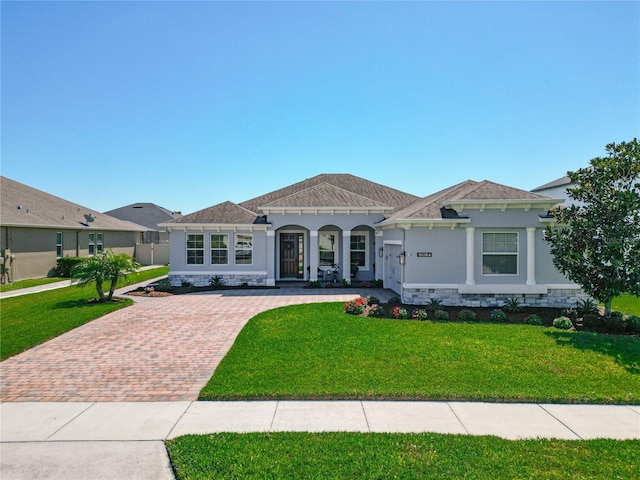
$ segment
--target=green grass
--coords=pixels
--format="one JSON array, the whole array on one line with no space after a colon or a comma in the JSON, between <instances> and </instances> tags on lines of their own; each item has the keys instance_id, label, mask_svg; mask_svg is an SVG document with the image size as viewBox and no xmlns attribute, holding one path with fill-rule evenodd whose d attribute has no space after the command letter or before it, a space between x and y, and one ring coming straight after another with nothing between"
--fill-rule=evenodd
<instances>
[{"instance_id":1,"label":"green grass","mask_svg":"<svg viewBox=\"0 0 640 480\"><path fill-rule=\"evenodd\" d=\"M416 399L585 403L640 403L640 337L563 331L551 328L525 325L478 323L428 322L366 318L343 314L340 302L286 307L259 314L248 322L200 395L200 399Z\"/></svg>"},{"instance_id":2,"label":"green grass","mask_svg":"<svg viewBox=\"0 0 640 480\"><path fill-rule=\"evenodd\" d=\"M626 294L615 298L612 303L612 310L619 311L627 315L633 315L640 316L640 298L629 294Z\"/></svg>"},{"instance_id":3,"label":"green grass","mask_svg":"<svg viewBox=\"0 0 640 480\"><path fill-rule=\"evenodd\" d=\"M268 478L289 479L325 479L330 478L361 479L384 479L391 478L414 479L467 478L476 479L516 478L573 479L623 479L636 478L640 467L639 456L640 440L619 441L602 439L579 441L549 440L540 439L511 441L493 437L428 434L288 433L217 434L202 436L184 436L165 442L178 480Z\"/></svg>"},{"instance_id":4,"label":"green grass","mask_svg":"<svg viewBox=\"0 0 640 480\"><path fill-rule=\"evenodd\" d=\"M0 361L10 357L106 314L132 304L131 298L118 303L86 303L91 299L97 297L95 286L89 285L83 289L75 285L69 287L38 293L4 299L0 300L0 336L2 340L0 344ZM168 266L129 275L129 282L123 281L118 286L142 282L168 273Z\"/></svg>"},{"instance_id":5,"label":"green grass","mask_svg":"<svg viewBox=\"0 0 640 480\"><path fill-rule=\"evenodd\" d=\"M4 284L0 284L0 292L6 292L26 288L48 284L68 280L66 281L70 281L70 278L52 277L43 278L29 279L17 281L12 283Z\"/></svg>"}]
</instances>

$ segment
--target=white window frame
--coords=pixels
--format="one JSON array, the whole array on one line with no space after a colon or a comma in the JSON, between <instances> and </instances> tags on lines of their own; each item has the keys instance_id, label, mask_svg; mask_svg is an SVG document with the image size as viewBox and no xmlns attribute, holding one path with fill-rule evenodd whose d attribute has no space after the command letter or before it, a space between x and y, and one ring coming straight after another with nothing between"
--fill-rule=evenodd
<instances>
[{"instance_id":1,"label":"white window frame","mask_svg":"<svg viewBox=\"0 0 640 480\"><path fill-rule=\"evenodd\" d=\"M234 265L253 265L253 255L254 237L253 233L236 233L234 236ZM246 251L250 252L250 257L251 261L248 263L238 263L238 258L237 256L240 251ZM239 248L239 242L242 240L238 240L242 237L249 237L251 241L250 248L246 248L246 246L242 246L242 248Z\"/></svg>"},{"instance_id":2,"label":"white window frame","mask_svg":"<svg viewBox=\"0 0 640 480\"><path fill-rule=\"evenodd\" d=\"M323 270L330 270L333 265L337 265L339 261L339 246L341 237L338 231L318 231L318 267ZM328 265L322 265L320 253L321 253L320 246L321 241L320 238L324 235L333 235L334 237L333 254L334 260L332 264Z\"/></svg>"},{"instance_id":3,"label":"white window frame","mask_svg":"<svg viewBox=\"0 0 640 480\"><path fill-rule=\"evenodd\" d=\"M355 230L350 232L350 237L349 242L350 249L349 253L348 266L351 267L351 252L362 252L362 250L353 250L351 247L351 240L354 235L363 235L365 238L365 247L364 251L365 257L365 262L363 266L358 266L360 271L368 271L370 268L370 232L366 230Z\"/></svg>"},{"instance_id":4,"label":"white window frame","mask_svg":"<svg viewBox=\"0 0 640 480\"><path fill-rule=\"evenodd\" d=\"M64 256L63 239L63 232L56 232L56 258L61 258Z\"/></svg>"},{"instance_id":5,"label":"white window frame","mask_svg":"<svg viewBox=\"0 0 640 480\"><path fill-rule=\"evenodd\" d=\"M229 234L225 233L210 233L210 261L211 265L229 265L229 254L230 250L229 239ZM213 251L226 251L226 263L213 263ZM226 248L218 247L214 247L214 236L219 237L225 237L224 243L226 244Z\"/></svg>"},{"instance_id":6,"label":"white window frame","mask_svg":"<svg viewBox=\"0 0 640 480\"><path fill-rule=\"evenodd\" d=\"M205 246L205 235L202 233L186 233L185 240L185 264L192 266L204 266L205 264L204 256ZM202 251L202 263L189 263L189 251ZM202 237L202 247L189 247L189 243L190 241L189 236L198 237L196 236Z\"/></svg>"},{"instance_id":7,"label":"white window frame","mask_svg":"<svg viewBox=\"0 0 640 480\"><path fill-rule=\"evenodd\" d=\"M518 231L488 231L482 232L481 239L481 276L497 277L500 276L511 277L515 277L519 276L520 252L520 236ZM516 239L516 252L485 252L484 247L484 235L486 234L494 235L495 234L508 234L515 235ZM516 273L486 273L484 267L484 259L485 255L488 256L507 256L505 255L515 256L516 260Z\"/></svg>"}]
</instances>

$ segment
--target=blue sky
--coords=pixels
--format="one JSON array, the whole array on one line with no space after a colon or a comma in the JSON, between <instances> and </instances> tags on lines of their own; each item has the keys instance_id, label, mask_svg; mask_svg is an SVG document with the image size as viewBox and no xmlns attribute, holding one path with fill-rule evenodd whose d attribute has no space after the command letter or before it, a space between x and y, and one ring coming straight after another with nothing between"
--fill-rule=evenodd
<instances>
[{"instance_id":1,"label":"blue sky","mask_svg":"<svg viewBox=\"0 0 640 480\"><path fill-rule=\"evenodd\" d=\"M152 202L186 214L227 200L239 202L321 173L351 173L422 197L466 179L486 179L528 190L588 164L589 159L605 154L606 143L631 140L640 133L640 2L20 2L2 1L2 74L1 175L102 212L136 202Z\"/></svg>"}]
</instances>

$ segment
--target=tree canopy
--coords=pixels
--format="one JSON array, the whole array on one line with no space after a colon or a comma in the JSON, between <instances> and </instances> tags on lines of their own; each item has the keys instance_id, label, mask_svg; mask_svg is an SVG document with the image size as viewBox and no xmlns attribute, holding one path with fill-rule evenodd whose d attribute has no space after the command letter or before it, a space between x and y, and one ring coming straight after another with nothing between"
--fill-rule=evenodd
<instances>
[{"instance_id":1,"label":"tree canopy","mask_svg":"<svg viewBox=\"0 0 640 480\"><path fill-rule=\"evenodd\" d=\"M115 255L112 250L107 250L91 257L85 259L73 267L72 272L72 277L79 282L79 286L83 287L94 281L99 301L111 300L113 296L117 283L120 278L126 278L128 273L132 273L136 271L139 265L129 256L125 254ZM106 280L110 282L108 295L105 300L103 288L103 284Z\"/></svg>"},{"instance_id":2,"label":"tree canopy","mask_svg":"<svg viewBox=\"0 0 640 480\"><path fill-rule=\"evenodd\" d=\"M610 313L612 298L627 292L640 297L640 145L636 137L631 142L612 143L606 146L608 156L592 158L589 167L568 173L572 186L567 189L569 195L576 203L568 207L559 207L553 210L558 226L546 228L545 239L550 243L554 265L571 280L582 286L585 292L605 305L605 313Z\"/></svg>"}]
</instances>

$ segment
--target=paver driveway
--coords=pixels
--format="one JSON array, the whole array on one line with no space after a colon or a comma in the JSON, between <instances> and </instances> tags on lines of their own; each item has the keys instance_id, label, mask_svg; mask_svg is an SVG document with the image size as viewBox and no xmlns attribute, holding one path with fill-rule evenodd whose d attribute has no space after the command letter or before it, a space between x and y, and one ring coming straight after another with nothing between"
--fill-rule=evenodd
<instances>
[{"instance_id":1,"label":"paver driveway","mask_svg":"<svg viewBox=\"0 0 640 480\"><path fill-rule=\"evenodd\" d=\"M358 290L305 290L297 288L282 288L278 290L256 290L213 292L157 298L141 298L132 306L109 314L32 349L10 358L0 364L0 401L169 401L194 400L234 341L238 333L250 318L260 312L281 306L305 303L349 300L359 295ZM384 300L390 292L369 290L361 292L375 295Z\"/></svg>"}]
</instances>

